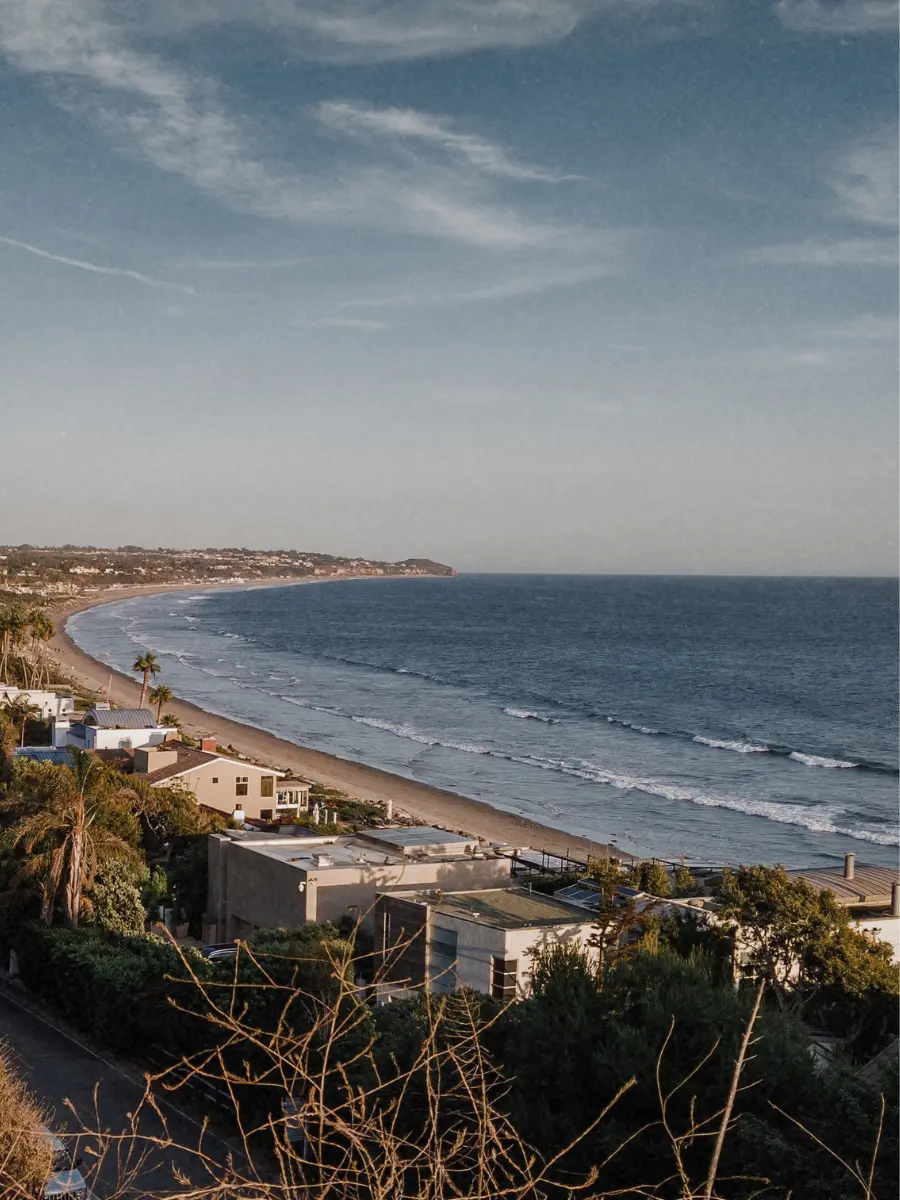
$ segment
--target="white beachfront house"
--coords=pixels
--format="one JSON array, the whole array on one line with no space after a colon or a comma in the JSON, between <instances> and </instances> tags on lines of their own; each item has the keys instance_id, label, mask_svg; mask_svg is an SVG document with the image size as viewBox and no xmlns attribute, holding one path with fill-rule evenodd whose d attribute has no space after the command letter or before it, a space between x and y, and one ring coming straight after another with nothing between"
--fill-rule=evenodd
<instances>
[{"instance_id":1,"label":"white beachfront house","mask_svg":"<svg viewBox=\"0 0 900 1200\"><path fill-rule=\"evenodd\" d=\"M57 747L74 746L91 750L129 750L139 747L158 745L177 732L176 727L159 725L151 709L121 709L98 705L86 712L80 720L71 720L67 715L53 719L53 745Z\"/></svg>"},{"instance_id":2,"label":"white beachfront house","mask_svg":"<svg viewBox=\"0 0 900 1200\"><path fill-rule=\"evenodd\" d=\"M71 716L75 710L75 701L71 694L62 693L46 690L21 688L15 685L0 683L0 706L7 702L11 703L19 699L24 699L39 710L42 719L49 720L59 717Z\"/></svg>"}]
</instances>

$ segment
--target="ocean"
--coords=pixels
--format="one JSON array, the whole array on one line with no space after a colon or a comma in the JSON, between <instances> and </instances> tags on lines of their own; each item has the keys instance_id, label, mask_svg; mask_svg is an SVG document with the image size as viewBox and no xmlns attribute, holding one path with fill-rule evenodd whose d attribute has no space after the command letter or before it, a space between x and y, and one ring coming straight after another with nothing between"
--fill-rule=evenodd
<instances>
[{"instance_id":1,"label":"ocean","mask_svg":"<svg viewBox=\"0 0 900 1200\"><path fill-rule=\"evenodd\" d=\"M129 599L75 614L67 629L83 650L125 672L144 646L159 655L163 680L182 698L291 740L451 790L594 840L615 840L624 851L701 862L782 862L790 866L834 864L850 849L864 862L896 863L898 852L897 580L464 575L455 578L333 581L306 586L182 593Z\"/></svg>"}]
</instances>

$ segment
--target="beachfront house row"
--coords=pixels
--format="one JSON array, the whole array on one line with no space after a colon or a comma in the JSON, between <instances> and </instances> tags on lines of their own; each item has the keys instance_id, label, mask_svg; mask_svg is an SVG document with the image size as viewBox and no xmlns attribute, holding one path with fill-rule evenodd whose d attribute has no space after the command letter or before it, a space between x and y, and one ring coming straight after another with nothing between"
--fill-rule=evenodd
<instances>
[{"instance_id":1,"label":"beachfront house row","mask_svg":"<svg viewBox=\"0 0 900 1200\"><path fill-rule=\"evenodd\" d=\"M578 946L592 956L591 937L595 927L591 915L583 909L524 887L506 887L457 892L432 889L403 894L380 891L375 908L375 929L378 997L382 1002L427 990L433 993L449 993L467 987L505 1002L530 996L534 956L558 945Z\"/></svg>"},{"instance_id":2,"label":"beachfront house row","mask_svg":"<svg viewBox=\"0 0 900 1200\"><path fill-rule=\"evenodd\" d=\"M160 744L177 732L175 727L159 725L151 709L133 709L115 708L98 703L77 721L68 714L58 715L52 721L52 743L54 747L74 746L90 750L126 750Z\"/></svg>"},{"instance_id":3,"label":"beachfront house row","mask_svg":"<svg viewBox=\"0 0 900 1200\"><path fill-rule=\"evenodd\" d=\"M284 772L218 753L214 737L201 738L200 748L187 747L178 742L135 748L133 756L135 777L142 778L155 787L180 787L191 792L199 804L239 820L255 819L264 820L295 816L308 810L310 785L305 781L287 778Z\"/></svg>"},{"instance_id":4,"label":"beachfront house row","mask_svg":"<svg viewBox=\"0 0 900 1200\"><path fill-rule=\"evenodd\" d=\"M295 926L352 916L372 930L377 893L386 889L408 891L436 888L458 891L500 887L509 882L510 860L474 839L431 827L365 830L357 834L340 836L296 836L288 825L279 832L266 833L250 830L226 830L208 838L209 888L207 907L214 927L207 931L211 941L229 941L260 929Z\"/></svg>"},{"instance_id":5,"label":"beachfront house row","mask_svg":"<svg viewBox=\"0 0 900 1200\"><path fill-rule=\"evenodd\" d=\"M24 699L39 711L41 719L47 721L72 715L75 710L75 701L71 694L45 690L23 688L13 685L0 683L0 706L7 702L11 703L19 699Z\"/></svg>"}]
</instances>

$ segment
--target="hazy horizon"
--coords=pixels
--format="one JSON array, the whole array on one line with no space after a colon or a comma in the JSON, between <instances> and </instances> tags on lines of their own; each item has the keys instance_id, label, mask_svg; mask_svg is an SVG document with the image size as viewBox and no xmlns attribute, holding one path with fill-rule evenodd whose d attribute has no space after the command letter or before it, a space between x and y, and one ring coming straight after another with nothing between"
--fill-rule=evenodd
<instances>
[{"instance_id":1,"label":"hazy horizon","mask_svg":"<svg viewBox=\"0 0 900 1200\"><path fill-rule=\"evenodd\" d=\"M467 572L895 578L897 571L897 9L893 0L721 0L623 5L612 0L349 0L337 10L320 0L214 6L203 0L0 0L0 94L11 117L0 130L5 179L0 225L4 467L0 480L0 542L285 547L380 559L430 557Z\"/></svg>"}]
</instances>

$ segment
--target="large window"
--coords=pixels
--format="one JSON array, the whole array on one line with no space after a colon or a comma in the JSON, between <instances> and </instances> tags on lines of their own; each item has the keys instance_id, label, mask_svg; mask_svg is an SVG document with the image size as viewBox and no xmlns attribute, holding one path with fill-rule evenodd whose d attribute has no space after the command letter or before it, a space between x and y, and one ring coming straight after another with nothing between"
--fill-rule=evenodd
<instances>
[{"instance_id":1,"label":"large window","mask_svg":"<svg viewBox=\"0 0 900 1200\"><path fill-rule=\"evenodd\" d=\"M260 788L260 796L263 798L272 798L274 794L274 776L265 775L261 777Z\"/></svg>"},{"instance_id":2,"label":"large window","mask_svg":"<svg viewBox=\"0 0 900 1200\"><path fill-rule=\"evenodd\" d=\"M518 961L507 959L497 956L492 956L492 966L491 995L495 998L505 1001L515 1000L516 996L516 989L518 970Z\"/></svg>"},{"instance_id":3,"label":"large window","mask_svg":"<svg viewBox=\"0 0 900 1200\"><path fill-rule=\"evenodd\" d=\"M458 953L457 931L432 925L429 940L429 972L431 983L431 990L435 992L448 993L456 990L456 968Z\"/></svg>"},{"instance_id":4,"label":"large window","mask_svg":"<svg viewBox=\"0 0 900 1200\"><path fill-rule=\"evenodd\" d=\"M244 797L248 795L248 791L249 777L244 776L242 777L237 777L235 784L235 795L239 797Z\"/></svg>"}]
</instances>

